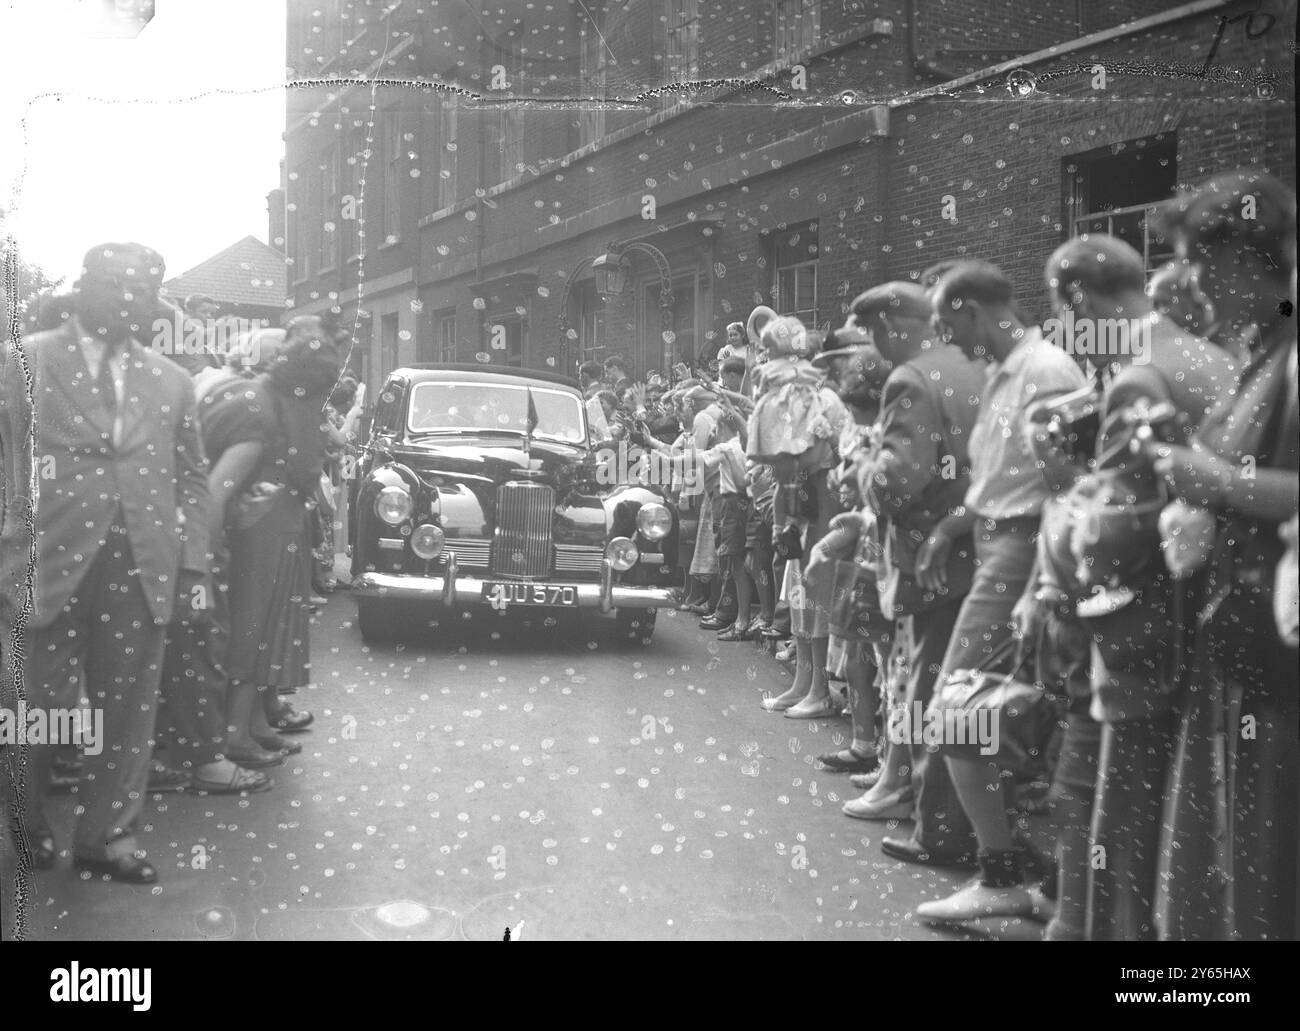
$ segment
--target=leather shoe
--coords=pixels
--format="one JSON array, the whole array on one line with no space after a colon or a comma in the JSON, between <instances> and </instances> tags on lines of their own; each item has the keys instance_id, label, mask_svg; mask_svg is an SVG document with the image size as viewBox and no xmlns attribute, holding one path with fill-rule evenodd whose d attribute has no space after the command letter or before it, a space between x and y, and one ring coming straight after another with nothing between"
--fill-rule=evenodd
<instances>
[{"instance_id":1,"label":"leather shoe","mask_svg":"<svg viewBox=\"0 0 1300 1031\"><path fill-rule=\"evenodd\" d=\"M879 759L875 756L861 756L850 748L820 755L816 759L828 769L835 772L864 773L873 771L879 767Z\"/></svg>"},{"instance_id":2,"label":"leather shoe","mask_svg":"<svg viewBox=\"0 0 1300 1031\"><path fill-rule=\"evenodd\" d=\"M155 868L143 859L128 855L109 859L93 859L81 857L75 858L75 864L78 869L128 883L139 884L151 884L157 882L157 874Z\"/></svg>"},{"instance_id":3,"label":"leather shoe","mask_svg":"<svg viewBox=\"0 0 1300 1031\"><path fill-rule=\"evenodd\" d=\"M709 615L702 619L698 624L701 629L712 630L722 630L726 629L732 625L732 621L723 618L716 615Z\"/></svg>"},{"instance_id":4,"label":"leather shoe","mask_svg":"<svg viewBox=\"0 0 1300 1031\"><path fill-rule=\"evenodd\" d=\"M977 869L978 865L974 853L966 852L928 849L911 837L904 839L884 837L881 842L881 849L887 856L900 861L924 865L962 869Z\"/></svg>"}]
</instances>

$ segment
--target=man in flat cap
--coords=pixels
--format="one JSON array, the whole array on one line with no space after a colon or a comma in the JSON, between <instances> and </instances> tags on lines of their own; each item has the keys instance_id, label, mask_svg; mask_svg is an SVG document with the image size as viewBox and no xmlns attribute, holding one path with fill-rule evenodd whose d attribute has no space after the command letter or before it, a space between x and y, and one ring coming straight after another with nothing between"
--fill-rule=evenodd
<instances>
[{"instance_id":1,"label":"man in flat cap","mask_svg":"<svg viewBox=\"0 0 1300 1031\"><path fill-rule=\"evenodd\" d=\"M905 710L928 705L972 570L970 535L955 543L942 570L943 583L929 590L916 579L916 542L925 540L938 522L961 504L969 482L968 442L977 414L986 372L952 346L939 341L930 326L931 302L924 288L908 282L890 282L871 288L852 301L853 322L870 330L880 353L895 365L884 387L879 425L880 445L860 469L860 491L880 517L892 591L885 592L894 618L911 616L913 630ZM909 761L886 767L881 779L861 797L844 805L845 814L863 819L905 818L914 805L917 822L912 837L887 846L888 855L917 861L969 865L976 845L941 758L914 744ZM904 765L911 766L911 778L901 779L893 774Z\"/></svg>"},{"instance_id":2,"label":"man in flat cap","mask_svg":"<svg viewBox=\"0 0 1300 1031\"><path fill-rule=\"evenodd\" d=\"M36 447L34 610L27 625L26 682L29 706L75 709L83 689L102 719L102 739L85 750L85 772L72 851L75 864L83 870L133 883L152 883L157 873L136 851L133 827L145 796L166 627L175 614L195 619L211 605L205 578L208 546L206 462L198 433L193 385L183 369L143 346L156 312L165 264L156 252L138 243L109 243L92 248L85 257L73 313L58 329L30 336L4 354L0 391L0 451ZM6 483L0 540L0 592L16 596L27 581L30 526L25 519L26 485ZM52 747L32 747L34 777L26 795L26 830L37 867L53 867L59 852L41 806Z\"/></svg>"}]
</instances>

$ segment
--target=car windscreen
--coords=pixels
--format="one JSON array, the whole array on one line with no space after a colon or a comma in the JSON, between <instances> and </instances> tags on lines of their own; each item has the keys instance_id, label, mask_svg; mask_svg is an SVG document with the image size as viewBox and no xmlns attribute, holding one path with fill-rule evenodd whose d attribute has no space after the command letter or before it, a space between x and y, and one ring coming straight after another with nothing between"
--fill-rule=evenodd
<instances>
[{"instance_id":1,"label":"car windscreen","mask_svg":"<svg viewBox=\"0 0 1300 1031\"><path fill-rule=\"evenodd\" d=\"M432 382L417 383L412 390L408 411L408 427L411 433L464 431L468 430L526 432L528 417L528 395L531 390L537 421L533 436L583 444L586 438L581 400L575 394L544 387L492 382Z\"/></svg>"}]
</instances>

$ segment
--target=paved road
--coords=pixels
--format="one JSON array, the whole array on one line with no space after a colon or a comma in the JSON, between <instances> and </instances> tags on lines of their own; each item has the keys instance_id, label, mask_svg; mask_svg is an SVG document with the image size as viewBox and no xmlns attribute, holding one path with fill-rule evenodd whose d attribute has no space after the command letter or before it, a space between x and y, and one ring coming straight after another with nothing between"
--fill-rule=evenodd
<instances>
[{"instance_id":1,"label":"paved road","mask_svg":"<svg viewBox=\"0 0 1300 1031\"><path fill-rule=\"evenodd\" d=\"M761 710L761 698L784 690L788 673L751 644L720 644L683 614L662 612L652 648L620 651L601 629L546 627L525 633L491 611L441 640L373 648L362 645L350 597L336 594L313 622L315 684L297 699L319 717L270 793L244 798L162 795L149 798L142 843L160 872L160 884L143 889L82 879L64 854L56 871L39 876L28 932L31 938L500 939L508 926L517 939L920 938L945 936L916 923L909 911L959 881L959 875L896 864L879 854L879 837L898 826L852 821L838 811L849 787L845 778L817 769L813 755L845 740L848 721L796 722ZM1038 925L1010 921L974 933L1037 938ZM60 845L66 850L72 797L61 800Z\"/></svg>"}]
</instances>

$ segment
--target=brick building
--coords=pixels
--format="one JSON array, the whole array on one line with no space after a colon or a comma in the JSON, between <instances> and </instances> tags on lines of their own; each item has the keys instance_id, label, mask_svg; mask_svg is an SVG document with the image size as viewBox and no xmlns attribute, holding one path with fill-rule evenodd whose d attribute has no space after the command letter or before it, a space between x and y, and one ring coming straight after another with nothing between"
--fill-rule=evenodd
<instances>
[{"instance_id":1,"label":"brick building","mask_svg":"<svg viewBox=\"0 0 1300 1031\"><path fill-rule=\"evenodd\" d=\"M1256 165L1294 183L1294 1L1223 2L938 0L629 0L586 3L290 0L289 65L302 86L290 90L286 150L290 301L297 312L339 308L358 330L353 362L372 385L397 364L421 360L475 360L572 371L580 359L622 353L638 371L713 351L726 327L762 302L821 326L839 324L850 297L873 282L916 275L933 261L961 255L995 260L1013 275L1027 307L1043 315L1042 263L1070 233L1108 228L1129 238L1155 267L1168 253L1146 226L1145 211L1183 185L1225 168ZM1213 49L1213 73L1196 78Z\"/></svg>"}]
</instances>

